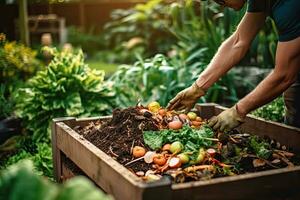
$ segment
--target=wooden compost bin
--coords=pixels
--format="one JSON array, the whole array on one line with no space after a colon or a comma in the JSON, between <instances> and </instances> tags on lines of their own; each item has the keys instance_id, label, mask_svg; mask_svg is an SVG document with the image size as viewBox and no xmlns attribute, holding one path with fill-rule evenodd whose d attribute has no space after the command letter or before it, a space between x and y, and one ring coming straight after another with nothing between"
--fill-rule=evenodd
<instances>
[{"instance_id":1,"label":"wooden compost bin","mask_svg":"<svg viewBox=\"0 0 300 200\"><path fill-rule=\"evenodd\" d=\"M213 199L300 199L300 166L264 171L229 177L216 178L211 180L203 181L199 181L177 184L171 184L170 180L166 179L156 182L150 183L146 183L142 181L135 175L80 135L72 129L76 126L84 126L91 122L99 119L104 120L110 119L110 117L101 117L99 118L89 118L85 119L65 118L54 119L52 129L52 140L55 178L59 183L75 175L74 172L69 168L65 158L72 162L86 176L106 192L118 200L140 200L144 199L151 200L159 199L166 200L172 199L176 200ZM243 132L262 136L266 135L291 148L298 153L300 152L300 129L277 123L272 122L250 116L240 128ZM202 117L207 119L221 112L226 108L213 104L200 104L196 106L198 114Z\"/></svg>"}]
</instances>

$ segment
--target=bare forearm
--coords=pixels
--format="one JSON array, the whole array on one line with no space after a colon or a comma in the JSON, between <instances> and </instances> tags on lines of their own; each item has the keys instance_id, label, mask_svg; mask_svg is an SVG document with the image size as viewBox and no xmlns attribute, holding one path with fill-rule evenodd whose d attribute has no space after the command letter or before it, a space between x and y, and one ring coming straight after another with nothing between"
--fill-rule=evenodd
<instances>
[{"instance_id":1,"label":"bare forearm","mask_svg":"<svg viewBox=\"0 0 300 200\"><path fill-rule=\"evenodd\" d=\"M267 76L254 90L245 97L238 102L237 105L238 110L241 115L244 116L253 110L262 106L268 103L277 97L281 94L293 83L294 79L294 78L287 78L275 72L273 72Z\"/></svg>"},{"instance_id":2,"label":"bare forearm","mask_svg":"<svg viewBox=\"0 0 300 200\"><path fill-rule=\"evenodd\" d=\"M283 92L293 83L294 83L300 70L300 59L299 55L300 51L300 36L299 38L288 42L279 42L276 54L276 65L274 71L270 74L249 94L244 98L239 101L237 105L239 111L242 116L261 106L269 102L278 96Z\"/></svg>"},{"instance_id":3,"label":"bare forearm","mask_svg":"<svg viewBox=\"0 0 300 200\"><path fill-rule=\"evenodd\" d=\"M212 60L205 70L202 72L197 80L197 85L203 89L206 90L212 85L221 77L235 65L243 58L248 49L248 45L247 45L239 40L239 38L238 34L234 34L223 43L220 47Z\"/></svg>"}]
</instances>

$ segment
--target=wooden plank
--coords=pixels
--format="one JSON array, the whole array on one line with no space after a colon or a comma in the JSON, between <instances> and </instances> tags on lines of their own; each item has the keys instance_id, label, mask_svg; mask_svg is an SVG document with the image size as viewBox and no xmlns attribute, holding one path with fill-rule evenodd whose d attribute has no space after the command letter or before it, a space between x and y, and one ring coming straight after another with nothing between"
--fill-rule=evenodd
<instances>
[{"instance_id":1,"label":"wooden plank","mask_svg":"<svg viewBox=\"0 0 300 200\"><path fill-rule=\"evenodd\" d=\"M177 200L215 199L285 199L299 199L300 173L300 167L297 167L291 170L286 168L278 170L271 170L253 174L248 174L230 177L218 178L206 181L202 181L180 184L173 185L172 187L174 190L173 194L172 199Z\"/></svg>"},{"instance_id":2,"label":"wooden plank","mask_svg":"<svg viewBox=\"0 0 300 200\"><path fill-rule=\"evenodd\" d=\"M60 182L62 174L61 167L62 163L61 162L61 155L60 150L57 145L57 128L56 123L61 122L70 123L70 122L75 120L75 118L71 117L68 117L64 118L56 118L52 120L51 130L51 134L52 140L51 139L52 145L52 151L53 163L54 177L57 182Z\"/></svg>"},{"instance_id":3,"label":"wooden plank","mask_svg":"<svg viewBox=\"0 0 300 200\"><path fill-rule=\"evenodd\" d=\"M215 115L215 106L218 104L210 103L207 103L203 104L196 104L195 109L196 107L196 109L199 114L200 117L201 115L201 118L205 119L209 119L213 116Z\"/></svg>"},{"instance_id":4,"label":"wooden plank","mask_svg":"<svg viewBox=\"0 0 300 200\"><path fill-rule=\"evenodd\" d=\"M84 127L88 125L89 123L99 121L97 120L106 121L112 118L112 116L100 116L98 117L84 118L76 119L76 123L73 124L69 127L74 128L74 126L79 126Z\"/></svg>"},{"instance_id":5,"label":"wooden plank","mask_svg":"<svg viewBox=\"0 0 300 200\"><path fill-rule=\"evenodd\" d=\"M76 175L64 164L66 163L62 162L62 168L61 172L62 172L61 178L62 182L63 182L70 179L74 177Z\"/></svg>"}]
</instances>

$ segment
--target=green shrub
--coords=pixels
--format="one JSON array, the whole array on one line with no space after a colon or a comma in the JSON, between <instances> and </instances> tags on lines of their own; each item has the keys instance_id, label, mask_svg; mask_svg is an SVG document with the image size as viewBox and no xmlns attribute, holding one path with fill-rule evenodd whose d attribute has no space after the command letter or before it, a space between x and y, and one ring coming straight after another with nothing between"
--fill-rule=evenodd
<instances>
[{"instance_id":1,"label":"green shrub","mask_svg":"<svg viewBox=\"0 0 300 200\"><path fill-rule=\"evenodd\" d=\"M0 84L0 111L1 109L0 116L0 120L9 116L10 116L13 110L13 104L9 99L9 97L6 97L5 92L5 87L7 87L3 84Z\"/></svg>"},{"instance_id":2,"label":"green shrub","mask_svg":"<svg viewBox=\"0 0 300 200\"><path fill-rule=\"evenodd\" d=\"M84 31L80 29L73 26L72 27L68 27L68 42L69 42L74 46L81 49L90 56L91 56L100 50L103 50L106 46L106 41L101 34L97 34L95 30L96 29L91 28L90 30L86 31Z\"/></svg>"},{"instance_id":3,"label":"green shrub","mask_svg":"<svg viewBox=\"0 0 300 200\"><path fill-rule=\"evenodd\" d=\"M42 64L36 58L37 52L23 45L16 42L10 42L3 39L0 43L0 84L5 84L6 88L5 95L8 96L26 80L34 75L38 71L43 68Z\"/></svg>"},{"instance_id":4,"label":"green shrub","mask_svg":"<svg viewBox=\"0 0 300 200\"><path fill-rule=\"evenodd\" d=\"M32 144L36 147L29 149L24 146L20 146L21 149L20 149L14 154L10 156L6 159L1 161L1 164L0 169L5 169L10 166L14 164L24 160L24 159L28 159L32 161L34 165L35 171L36 169L37 174L45 176L51 179L53 179L53 166L52 153L51 142L50 144L42 143L41 143ZM26 141L29 142L31 141ZM22 144L25 145L27 144Z\"/></svg>"},{"instance_id":5,"label":"green shrub","mask_svg":"<svg viewBox=\"0 0 300 200\"><path fill-rule=\"evenodd\" d=\"M252 112L253 115L269 120L277 122L284 122L285 108L283 97L280 97L274 100L270 103Z\"/></svg>"},{"instance_id":6,"label":"green shrub","mask_svg":"<svg viewBox=\"0 0 300 200\"><path fill-rule=\"evenodd\" d=\"M118 105L127 106L134 106L139 100L143 103L147 103L156 99L161 105L166 106L167 104L177 93L193 83L197 77L197 70L192 70L187 66L186 66L184 61L177 57L169 58L161 54L158 54L153 57L144 60L141 58L133 65L121 65L115 74L111 77L118 94ZM204 96L199 102L207 101Z\"/></svg>"},{"instance_id":7,"label":"green shrub","mask_svg":"<svg viewBox=\"0 0 300 200\"><path fill-rule=\"evenodd\" d=\"M58 52L54 49L48 49L54 56L54 58L45 70L38 72L36 76L29 80L27 86L18 90L16 97L16 115L22 118L26 129L32 134L34 141L48 141L47 128L48 128L52 119L57 117L72 116L90 116L105 115L109 114L116 105L114 100L115 94L110 83L104 81L104 72L92 69L89 68L84 62L82 51L71 53L73 52Z\"/></svg>"},{"instance_id":8,"label":"green shrub","mask_svg":"<svg viewBox=\"0 0 300 200\"><path fill-rule=\"evenodd\" d=\"M112 20L105 25L105 32L104 36L105 40L109 42L109 46L118 57L116 63L130 63L136 60L135 54L140 54L144 58L153 56L157 53L165 53L169 51L171 46L176 42L176 38L171 34L167 28L170 22L170 8L169 3L166 3L162 0L150 0L147 2L138 4L132 8L123 10L119 9L112 12L111 16Z\"/></svg>"}]
</instances>

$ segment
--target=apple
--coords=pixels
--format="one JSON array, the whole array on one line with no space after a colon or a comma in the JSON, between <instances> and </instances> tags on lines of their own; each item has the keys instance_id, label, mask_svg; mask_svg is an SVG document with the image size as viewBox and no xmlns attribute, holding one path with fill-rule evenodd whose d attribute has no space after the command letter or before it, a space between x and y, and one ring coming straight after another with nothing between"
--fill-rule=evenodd
<instances>
[{"instance_id":1,"label":"apple","mask_svg":"<svg viewBox=\"0 0 300 200\"><path fill-rule=\"evenodd\" d=\"M194 112L189 112L187 115L190 120L192 121L196 120L197 116L198 115Z\"/></svg>"},{"instance_id":2,"label":"apple","mask_svg":"<svg viewBox=\"0 0 300 200\"><path fill-rule=\"evenodd\" d=\"M177 155L177 156L180 160L182 164L185 164L189 162L189 156L185 153L181 153Z\"/></svg>"},{"instance_id":3,"label":"apple","mask_svg":"<svg viewBox=\"0 0 300 200\"><path fill-rule=\"evenodd\" d=\"M148 110L154 113L157 113L160 109L161 108L159 103L155 101L152 101L154 102L149 103L147 107L148 107Z\"/></svg>"},{"instance_id":4,"label":"apple","mask_svg":"<svg viewBox=\"0 0 300 200\"><path fill-rule=\"evenodd\" d=\"M170 152L175 154L180 153L183 149L184 147L182 143L178 141L174 142L173 142L170 147Z\"/></svg>"}]
</instances>

